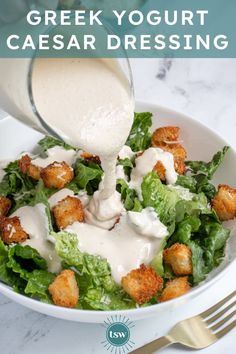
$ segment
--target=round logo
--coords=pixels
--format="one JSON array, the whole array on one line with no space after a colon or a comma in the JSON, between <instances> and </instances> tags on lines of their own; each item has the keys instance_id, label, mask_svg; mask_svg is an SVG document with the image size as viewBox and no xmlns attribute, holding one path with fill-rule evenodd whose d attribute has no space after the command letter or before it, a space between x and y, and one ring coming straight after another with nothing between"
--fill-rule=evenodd
<instances>
[{"instance_id":1,"label":"round logo","mask_svg":"<svg viewBox=\"0 0 236 354\"><path fill-rule=\"evenodd\" d=\"M129 341L130 337L130 332L129 327L125 324L121 322L117 322L111 324L107 327L106 334L107 341L113 346L122 346L126 344Z\"/></svg>"}]
</instances>

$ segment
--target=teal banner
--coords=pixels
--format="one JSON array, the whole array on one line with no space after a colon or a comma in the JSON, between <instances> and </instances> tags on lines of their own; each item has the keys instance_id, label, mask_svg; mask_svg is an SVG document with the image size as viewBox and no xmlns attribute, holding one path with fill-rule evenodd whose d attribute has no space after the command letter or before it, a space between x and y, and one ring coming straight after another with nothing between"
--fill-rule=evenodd
<instances>
[{"instance_id":1,"label":"teal banner","mask_svg":"<svg viewBox=\"0 0 236 354\"><path fill-rule=\"evenodd\" d=\"M33 0L2 0L0 4L0 57L20 58L37 56L42 57L131 57L146 58L165 57L236 58L236 0L131 0L127 1L97 0Z\"/></svg>"}]
</instances>

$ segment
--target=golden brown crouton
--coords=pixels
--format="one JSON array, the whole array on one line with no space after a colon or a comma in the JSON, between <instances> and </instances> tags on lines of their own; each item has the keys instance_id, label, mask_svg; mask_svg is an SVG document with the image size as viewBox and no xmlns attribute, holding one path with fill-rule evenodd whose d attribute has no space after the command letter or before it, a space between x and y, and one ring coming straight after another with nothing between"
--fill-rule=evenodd
<instances>
[{"instance_id":1,"label":"golden brown crouton","mask_svg":"<svg viewBox=\"0 0 236 354\"><path fill-rule=\"evenodd\" d=\"M216 195L212 201L212 207L215 211L221 221L226 221L232 219L236 216L236 190L231 187L227 185L219 185L218 187L218 191Z\"/></svg>"},{"instance_id":2,"label":"golden brown crouton","mask_svg":"<svg viewBox=\"0 0 236 354\"><path fill-rule=\"evenodd\" d=\"M19 167L22 172L35 180L39 180L40 178L40 173L42 169L42 168L31 163L32 160L30 156L28 155L24 155L18 162Z\"/></svg>"},{"instance_id":3,"label":"golden brown crouton","mask_svg":"<svg viewBox=\"0 0 236 354\"><path fill-rule=\"evenodd\" d=\"M174 157L174 164L175 170L178 174L183 175L185 174L186 170L186 166L184 160L180 158Z\"/></svg>"},{"instance_id":4,"label":"golden brown crouton","mask_svg":"<svg viewBox=\"0 0 236 354\"><path fill-rule=\"evenodd\" d=\"M184 160L186 159L187 155L186 151L182 145L178 143L169 144L165 143L160 143L157 147L163 150L171 153L172 155L173 153L174 158L178 158Z\"/></svg>"},{"instance_id":5,"label":"golden brown crouton","mask_svg":"<svg viewBox=\"0 0 236 354\"><path fill-rule=\"evenodd\" d=\"M142 304L148 301L161 290L163 285L163 281L161 277L155 272L153 268L146 266L143 263L138 269L134 269L122 278L121 282L124 289L137 304Z\"/></svg>"},{"instance_id":6,"label":"golden brown crouton","mask_svg":"<svg viewBox=\"0 0 236 354\"><path fill-rule=\"evenodd\" d=\"M180 129L179 127L169 126L165 126L167 127L161 127L156 129L152 135L152 146L156 147L160 144L158 143L172 141L170 142L176 141L178 140Z\"/></svg>"},{"instance_id":7,"label":"golden brown crouton","mask_svg":"<svg viewBox=\"0 0 236 354\"><path fill-rule=\"evenodd\" d=\"M17 216L9 218L8 217L4 217L0 219L0 235L3 242L7 244L24 242L28 237L28 235L24 230L21 225L20 220Z\"/></svg>"},{"instance_id":8,"label":"golden brown crouton","mask_svg":"<svg viewBox=\"0 0 236 354\"><path fill-rule=\"evenodd\" d=\"M162 162L161 161L157 161L156 165L153 167L153 171L156 172L159 177L161 181L165 181L166 179L166 175L165 177L166 170Z\"/></svg>"},{"instance_id":9,"label":"golden brown crouton","mask_svg":"<svg viewBox=\"0 0 236 354\"><path fill-rule=\"evenodd\" d=\"M80 155L82 158L88 161L89 161L99 164L101 163L99 156L91 154L86 152L82 152Z\"/></svg>"},{"instance_id":10,"label":"golden brown crouton","mask_svg":"<svg viewBox=\"0 0 236 354\"><path fill-rule=\"evenodd\" d=\"M188 292L191 288L188 282L188 277L180 277L173 280L167 282L165 287L160 296L158 299L161 302L167 301L180 296L183 295Z\"/></svg>"},{"instance_id":11,"label":"golden brown crouton","mask_svg":"<svg viewBox=\"0 0 236 354\"><path fill-rule=\"evenodd\" d=\"M71 270L63 270L55 279L51 285L50 283L48 290L52 297L53 303L59 306L68 307L68 308L72 308L76 307L77 304L79 299L79 291L75 276L75 273Z\"/></svg>"},{"instance_id":12,"label":"golden brown crouton","mask_svg":"<svg viewBox=\"0 0 236 354\"><path fill-rule=\"evenodd\" d=\"M81 202L78 198L69 196L68 196L56 204L52 209L56 224L58 228L59 229L63 229L75 222L77 221L82 222L84 222L84 212L83 207Z\"/></svg>"},{"instance_id":13,"label":"golden brown crouton","mask_svg":"<svg viewBox=\"0 0 236 354\"><path fill-rule=\"evenodd\" d=\"M163 255L164 262L170 265L173 271L177 276L186 275L192 274L192 254L191 249L187 246L183 244L178 243L174 243L171 247L164 250Z\"/></svg>"},{"instance_id":14,"label":"golden brown crouton","mask_svg":"<svg viewBox=\"0 0 236 354\"><path fill-rule=\"evenodd\" d=\"M60 162L53 162L53 163L42 169L41 174L40 174L45 186L48 188L53 188L60 189L62 188L73 179L74 175L73 169L65 162L64 161L59 163Z\"/></svg>"},{"instance_id":15,"label":"golden brown crouton","mask_svg":"<svg viewBox=\"0 0 236 354\"><path fill-rule=\"evenodd\" d=\"M0 217L6 216L11 207L11 200L5 197L1 197L0 195Z\"/></svg>"},{"instance_id":16,"label":"golden brown crouton","mask_svg":"<svg viewBox=\"0 0 236 354\"><path fill-rule=\"evenodd\" d=\"M163 128L159 128L153 133L152 138L152 146L159 148L160 148L165 151L172 153L174 157L175 169L178 174L184 174L186 171L186 169L184 161L186 159L187 155L186 151L182 145L177 142L179 135L179 131L181 130L177 127L161 127Z\"/></svg>"}]
</instances>

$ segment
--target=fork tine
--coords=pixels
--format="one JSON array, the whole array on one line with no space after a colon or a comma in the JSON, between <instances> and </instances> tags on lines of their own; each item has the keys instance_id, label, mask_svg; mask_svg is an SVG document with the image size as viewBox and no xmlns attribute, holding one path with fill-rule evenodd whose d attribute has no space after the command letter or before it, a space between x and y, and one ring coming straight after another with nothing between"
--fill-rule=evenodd
<instances>
[{"instance_id":1,"label":"fork tine","mask_svg":"<svg viewBox=\"0 0 236 354\"><path fill-rule=\"evenodd\" d=\"M225 303L236 295L236 291L233 292L225 298L217 303L217 304L213 306L207 310L199 314L201 315L198 315L205 319L206 318L210 315L212 314L223 306Z\"/></svg>"},{"instance_id":2,"label":"fork tine","mask_svg":"<svg viewBox=\"0 0 236 354\"><path fill-rule=\"evenodd\" d=\"M219 339L223 337L225 335L236 326L236 320L235 320L227 326L221 330L219 332L215 333L216 337Z\"/></svg>"},{"instance_id":3,"label":"fork tine","mask_svg":"<svg viewBox=\"0 0 236 354\"><path fill-rule=\"evenodd\" d=\"M235 300L234 302L230 304L222 310L215 315L206 320L206 323L209 324L213 323L214 322L227 312L227 311L235 306L236 302Z\"/></svg>"},{"instance_id":4,"label":"fork tine","mask_svg":"<svg viewBox=\"0 0 236 354\"><path fill-rule=\"evenodd\" d=\"M233 317L236 315L236 310L235 310L227 316L225 317L220 321L213 326L209 328L210 330L214 331L219 328L227 322Z\"/></svg>"}]
</instances>

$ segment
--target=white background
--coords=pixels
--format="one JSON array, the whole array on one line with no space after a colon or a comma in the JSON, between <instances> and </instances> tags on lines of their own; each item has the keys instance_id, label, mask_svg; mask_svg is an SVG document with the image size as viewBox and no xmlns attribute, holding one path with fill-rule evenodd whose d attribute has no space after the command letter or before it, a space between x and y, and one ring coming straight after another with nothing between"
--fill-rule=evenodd
<instances>
[{"instance_id":1,"label":"white background","mask_svg":"<svg viewBox=\"0 0 236 354\"><path fill-rule=\"evenodd\" d=\"M185 113L203 122L223 136L236 149L236 76L236 60L227 59L223 60L179 59L175 60L139 59L131 61L135 85L136 99L162 105ZM15 303L0 295L0 353L9 354L39 354L43 353L50 354L78 354L100 354L106 353L100 342L105 339L105 329L100 325L94 325L74 323L48 317L29 310ZM192 300L184 307L179 308L173 313L168 313L165 317L136 322L134 327L131 331L131 339L139 346L164 334L179 320L198 313L210 306L232 291L236 289L236 264L234 264L225 276L204 293ZM200 352L204 354L220 354L224 353L231 354L235 353L235 329L216 344ZM173 346L160 352L168 354L192 353L192 351L179 346Z\"/></svg>"}]
</instances>

